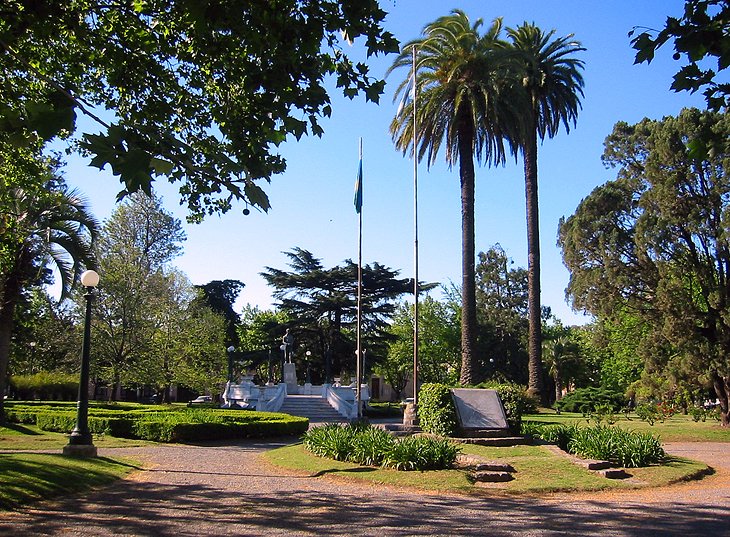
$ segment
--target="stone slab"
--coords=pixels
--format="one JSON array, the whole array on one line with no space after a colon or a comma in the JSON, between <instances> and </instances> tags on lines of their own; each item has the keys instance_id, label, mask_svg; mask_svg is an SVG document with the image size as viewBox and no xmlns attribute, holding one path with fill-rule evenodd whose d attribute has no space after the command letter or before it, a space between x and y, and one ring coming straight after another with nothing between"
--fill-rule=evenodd
<instances>
[{"instance_id":1,"label":"stone slab","mask_svg":"<svg viewBox=\"0 0 730 537\"><path fill-rule=\"evenodd\" d=\"M460 425L463 429L507 429L508 425L505 412L496 390L456 388L451 390L456 407Z\"/></svg>"}]
</instances>

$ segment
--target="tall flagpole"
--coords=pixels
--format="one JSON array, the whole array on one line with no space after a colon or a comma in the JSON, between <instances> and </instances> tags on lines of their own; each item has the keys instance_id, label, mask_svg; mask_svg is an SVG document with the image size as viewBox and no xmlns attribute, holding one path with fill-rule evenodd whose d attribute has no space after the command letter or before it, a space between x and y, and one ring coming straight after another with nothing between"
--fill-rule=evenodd
<instances>
[{"instance_id":1,"label":"tall flagpole","mask_svg":"<svg viewBox=\"0 0 730 537\"><path fill-rule=\"evenodd\" d=\"M417 93L416 78L417 74L416 65L416 47L414 44L412 49L413 67L413 171L414 193L414 322L413 345L413 398L414 408L417 409L418 399L419 323L419 265L418 240L418 139L416 105Z\"/></svg>"},{"instance_id":2,"label":"tall flagpole","mask_svg":"<svg viewBox=\"0 0 730 537\"><path fill-rule=\"evenodd\" d=\"M362 198L360 197L360 208L358 211L359 218L358 233L358 276L357 299L357 317L356 340L356 394L357 416L358 421L362 418L362 399L361 386L363 373L361 364L362 358L361 337L362 315ZM362 158L363 154L362 143L362 138L359 139L359 166L358 177L360 192L360 196L362 195Z\"/></svg>"}]
</instances>

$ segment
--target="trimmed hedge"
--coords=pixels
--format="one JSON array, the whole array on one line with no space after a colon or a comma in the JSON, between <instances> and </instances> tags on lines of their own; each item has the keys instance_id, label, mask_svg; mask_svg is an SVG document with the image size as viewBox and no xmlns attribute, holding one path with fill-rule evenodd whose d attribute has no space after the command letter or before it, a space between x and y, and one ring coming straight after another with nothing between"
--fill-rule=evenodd
<instances>
[{"instance_id":1,"label":"trimmed hedge","mask_svg":"<svg viewBox=\"0 0 730 537\"><path fill-rule=\"evenodd\" d=\"M210 409L190 409L185 407L102 404L90 404L89 409L88 423L91 434L106 434L119 437L136 438L160 442L176 442L218 440L254 437L299 435L305 433L309 424L308 419L279 413ZM9 403L6 414L9 421L36 425L43 430L65 433L71 433L76 423L76 405L51 403Z\"/></svg>"},{"instance_id":2,"label":"trimmed hedge","mask_svg":"<svg viewBox=\"0 0 730 537\"><path fill-rule=\"evenodd\" d=\"M458 423L456 408L452 396L450 387L444 384L428 383L423 385L419 391L418 408L418 412L419 424L424 432L430 433L442 436L453 436L457 429Z\"/></svg>"}]
</instances>

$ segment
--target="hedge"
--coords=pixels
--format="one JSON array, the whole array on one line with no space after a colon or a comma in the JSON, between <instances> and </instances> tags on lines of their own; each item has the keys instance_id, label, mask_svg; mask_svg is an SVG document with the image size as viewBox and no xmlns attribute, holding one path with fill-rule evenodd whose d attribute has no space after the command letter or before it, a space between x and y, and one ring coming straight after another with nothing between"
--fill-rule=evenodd
<instances>
[{"instance_id":1,"label":"hedge","mask_svg":"<svg viewBox=\"0 0 730 537\"><path fill-rule=\"evenodd\" d=\"M89 408L88 425L91 433L130 438L137 438L160 442L175 442L217 440L253 437L296 435L304 434L308 427L308 419L277 413L210 409L193 409L171 406L152 406L104 404L100 405L92 404ZM51 403L24 403L9 403L6 413L8 421L19 423L34 424L43 430L65 433L70 433L76 425L76 412L75 405Z\"/></svg>"},{"instance_id":2,"label":"hedge","mask_svg":"<svg viewBox=\"0 0 730 537\"><path fill-rule=\"evenodd\" d=\"M453 436L457 429L458 423L456 408L452 396L450 387L444 384L428 383L423 385L419 391L418 410L419 423L423 431L442 436Z\"/></svg>"}]
</instances>

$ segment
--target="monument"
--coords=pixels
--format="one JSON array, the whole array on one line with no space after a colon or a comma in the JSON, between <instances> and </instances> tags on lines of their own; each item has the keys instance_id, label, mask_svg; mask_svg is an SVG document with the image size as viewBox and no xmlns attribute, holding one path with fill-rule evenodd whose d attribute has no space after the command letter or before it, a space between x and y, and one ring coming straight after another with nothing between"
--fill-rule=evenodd
<instances>
[{"instance_id":1,"label":"monument","mask_svg":"<svg viewBox=\"0 0 730 537\"><path fill-rule=\"evenodd\" d=\"M496 390L480 389L466 389L460 388L451 390L456 409L460 427L465 431L490 430L505 430L509 429L505 411Z\"/></svg>"}]
</instances>

